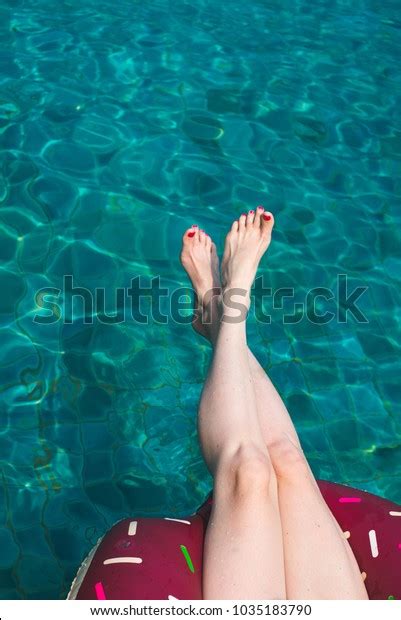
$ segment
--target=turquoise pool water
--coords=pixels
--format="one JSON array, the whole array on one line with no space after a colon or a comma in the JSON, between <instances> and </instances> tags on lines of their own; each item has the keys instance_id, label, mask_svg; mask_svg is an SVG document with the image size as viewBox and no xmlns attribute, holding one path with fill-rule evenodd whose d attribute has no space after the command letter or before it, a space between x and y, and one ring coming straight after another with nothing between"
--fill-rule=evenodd
<instances>
[{"instance_id":1,"label":"turquoise pool water","mask_svg":"<svg viewBox=\"0 0 401 620\"><path fill-rule=\"evenodd\" d=\"M209 348L186 325L150 323L85 324L82 319L45 325L32 321L38 310L38 291L44 287L62 288L63 275L73 274L76 287L126 287L134 276L157 277L170 289L188 284L177 260L182 230L196 222L211 233L220 247L233 217L261 203L276 214L277 225L273 243L262 269L268 287L295 287L297 300L313 287L335 289L337 274L347 274L351 286L369 287L358 303L369 321L319 324L307 320L283 325L282 312L274 311L272 325L250 319L249 342L287 402L316 476L353 485L401 502L400 334L401 224L401 17L397 0L352 0L219 2L75 0L0 1L0 154L1 480L0 581L2 598L64 598L81 559L111 524L128 515L184 515L195 510L212 484L202 460L196 436L196 408L209 357Z\"/></svg>"}]
</instances>

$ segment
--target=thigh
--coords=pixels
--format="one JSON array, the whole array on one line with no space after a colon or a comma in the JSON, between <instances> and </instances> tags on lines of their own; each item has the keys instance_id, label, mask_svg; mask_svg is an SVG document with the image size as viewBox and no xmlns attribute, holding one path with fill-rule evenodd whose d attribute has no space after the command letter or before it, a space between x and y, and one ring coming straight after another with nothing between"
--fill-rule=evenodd
<instances>
[{"instance_id":1,"label":"thigh","mask_svg":"<svg viewBox=\"0 0 401 620\"><path fill-rule=\"evenodd\" d=\"M251 488L246 492L241 493L229 491L222 480L224 487L219 493L219 481L218 476L215 481L214 502L205 538L203 569L203 599L286 599L281 524L279 515L277 498L271 492Z\"/></svg>"},{"instance_id":2,"label":"thigh","mask_svg":"<svg viewBox=\"0 0 401 620\"><path fill-rule=\"evenodd\" d=\"M288 599L368 599L367 594L356 559L337 522L326 504L301 448L290 440L282 440L269 445L269 453L277 476L279 504L283 534L286 588Z\"/></svg>"},{"instance_id":3,"label":"thigh","mask_svg":"<svg viewBox=\"0 0 401 620\"><path fill-rule=\"evenodd\" d=\"M327 506L312 476L304 471L297 477L296 473L292 479L278 479L280 511L284 535L283 539L287 595L289 600L304 599L367 599L368 597L358 565L352 551L337 522Z\"/></svg>"}]
</instances>

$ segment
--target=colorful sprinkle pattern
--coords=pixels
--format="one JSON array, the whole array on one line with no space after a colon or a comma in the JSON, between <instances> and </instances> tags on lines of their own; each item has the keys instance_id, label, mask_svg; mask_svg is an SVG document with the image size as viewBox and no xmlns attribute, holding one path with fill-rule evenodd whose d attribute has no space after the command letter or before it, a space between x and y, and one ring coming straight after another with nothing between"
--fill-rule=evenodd
<instances>
[{"instance_id":1,"label":"colorful sprinkle pattern","mask_svg":"<svg viewBox=\"0 0 401 620\"><path fill-rule=\"evenodd\" d=\"M95 586L96 598L99 600L106 600L106 598L103 586L101 582L99 582L95 584Z\"/></svg>"},{"instance_id":2,"label":"colorful sprinkle pattern","mask_svg":"<svg viewBox=\"0 0 401 620\"><path fill-rule=\"evenodd\" d=\"M114 525L102 540L88 565L84 562L77 576L74 589L75 597L71 590L70 598L93 600L123 600L154 599L159 600L202 599L201 585L203 542L213 499L209 496L205 503L189 519L159 518L140 518L136 520L126 519ZM319 481L319 486L325 500L338 522L355 555L370 598L392 600L401 599L401 507L374 495L332 483Z\"/></svg>"},{"instance_id":3,"label":"colorful sprinkle pattern","mask_svg":"<svg viewBox=\"0 0 401 620\"><path fill-rule=\"evenodd\" d=\"M185 545L181 545L180 547L183 554L187 563L189 569L193 574L195 571L191 558Z\"/></svg>"}]
</instances>

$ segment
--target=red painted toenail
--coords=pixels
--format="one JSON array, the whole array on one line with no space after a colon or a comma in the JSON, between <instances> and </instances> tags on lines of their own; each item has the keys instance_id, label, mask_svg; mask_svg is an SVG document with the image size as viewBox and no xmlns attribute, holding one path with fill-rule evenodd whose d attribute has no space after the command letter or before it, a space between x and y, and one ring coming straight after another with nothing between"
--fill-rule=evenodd
<instances>
[{"instance_id":1,"label":"red painted toenail","mask_svg":"<svg viewBox=\"0 0 401 620\"><path fill-rule=\"evenodd\" d=\"M195 232L189 232L188 235L188 237L194 237L195 236Z\"/></svg>"},{"instance_id":2,"label":"red painted toenail","mask_svg":"<svg viewBox=\"0 0 401 620\"><path fill-rule=\"evenodd\" d=\"M264 207L261 205L260 204L257 208L257 209L264 210Z\"/></svg>"},{"instance_id":3,"label":"red painted toenail","mask_svg":"<svg viewBox=\"0 0 401 620\"><path fill-rule=\"evenodd\" d=\"M243 213L240 215L246 217L247 214L245 213Z\"/></svg>"},{"instance_id":4,"label":"red painted toenail","mask_svg":"<svg viewBox=\"0 0 401 620\"><path fill-rule=\"evenodd\" d=\"M248 214L252 214L255 212L252 210L248 212L250 213Z\"/></svg>"},{"instance_id":5,"label":"red painted toenail","mask_svg":"<svg viewBox=\"0 0 401 620\"><path fill-rule=\"evenodd\" d=\"M263 214L263 219L267 221L270 221L271 220L271 216L266 214Z\"/></svg>"},{"instance_id":6,"label":"red painted toenail","mask_svg":"<svg viewBox=\"0 0 401 620\"><path fill-rule=\"evenodd\" d=\"M198 225L195 224L191 226L194 228L198 228Z\"/></svg>"}]
</instances>

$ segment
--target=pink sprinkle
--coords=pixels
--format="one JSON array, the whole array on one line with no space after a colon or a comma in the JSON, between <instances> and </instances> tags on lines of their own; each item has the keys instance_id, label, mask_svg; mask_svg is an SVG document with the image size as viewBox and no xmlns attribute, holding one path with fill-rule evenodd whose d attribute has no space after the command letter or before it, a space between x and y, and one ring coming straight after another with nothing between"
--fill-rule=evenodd
<instances>
[{"instance_id":1,"label":"pink sprinkle","mask_svg":"<svg viewBox=\"0 0 401 620\"><path fill-rule=\"evenodd\" d=\"M398 544L398 549L400 549L401 551L401 543Z\"/></svg>"},{"instance_id":2,"label":"pink sprinkle","mask_svg":"<svg viewBox=\"0 0 401 620\"><path fill-rule=\"evenodd\" d=\"M355 497L340 497L339 500L340 503L359 503L361 502L361 498Z\"/></svg>"},{"instance_id":3,"label":"pink sprinkle","mask_svg":"<svg viewBox=\"0 0 401 620\"><path fill-rule=\"evenodd\" d=\"M99 582L95 584L95 589L98 601L99 600L106 600L106 598L103 586L101 582Z\"/></svg>"}]
</instances>

